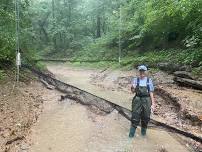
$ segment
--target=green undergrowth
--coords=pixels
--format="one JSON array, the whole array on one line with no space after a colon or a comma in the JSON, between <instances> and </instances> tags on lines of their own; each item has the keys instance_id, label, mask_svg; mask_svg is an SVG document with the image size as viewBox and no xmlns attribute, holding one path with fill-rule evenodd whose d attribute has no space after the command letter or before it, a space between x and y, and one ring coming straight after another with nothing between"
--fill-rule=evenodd
<instances>
[{"instance_id":1,"label":"green undergrowth","mask_svg":"<svg viewBox=\"0 0 202 152\"><path fill-rule=\"evenodd\" d=\"M101 61L98 62L91 63L87 62L75 62L69 63L68 61L67 65L70 65L76 67L80 67L85 69L86 67L86 69L90 68L97 69L102 69L100 70L108 68L113 69L118 69L120 66L121 65L117 62Z\"/></svg>"},{"instance_id":2,"label":"green undergrowth","mask_svg":"<svg viewBox=\"0 0 202 152\"><path fill-rule=\"evenodd\" d=\"M179 64L186 65L190 65L193 67L197 67L202 66L202 49L191 49L187 50L169 50L155 51L151 51L143 53L135 53L128 55L125 58L124 56L122 64L123 66L132 65L147 64L151 66L154 66L159 63L164 62Z\"/></svg>"},{"instance_id":3,"label":"green undergrowth","mask_svg":"<svg viewBox=\"0 0 202 152\"><path fill-rule=\"evenodd\" d=\"M198 48L196 49L184 49L186 50L178 49L179 50L175 49L164 50L158 51L160 50L149 51L149 50L145 52L137 51L130 51L126 53L123 50L123 54L127 54L122 56L121 63L122 66L125 66L133 64L134 65L138 64L142 64L142 63L150 65L154 65L161 62L170 62L178 64L188 65L192 65L193 67L197 67L202 66L202 48ZM116 60L119 58L114 56L117 55L113 52L116 50L112 50L114 51L111 51L111 55L107 54L102 54L102 55L96 51L91 51L90 55L84 52L83 53L75 54L75 58L73 58L73 59L81 61L87 61L96 60L100 61L105 60ZM101 62L96 62L98 63L93 63L91 64L95 64L99 63L101 65L105 63ZM76 63L79 64L79 63L80 62Z\"/></svg>"},{"instance_id":4,"label":"green undergrowth","mask_svg":"<svg viewBox=\"0 0 202 152\"><path fill-rule=\"evenodd\" d=\"M121 61L121 65L117 62L102 61L93 63L83 62L75 62L70 64L77 67L83 67L83 68L87 67L94 68L102 69L107 68L115 69L130 70L135 67L136 67L141 64L145 64L152 68L154 69L152 70L156 70L157 64L160 63L166 62L171 63L185 65L189 65L193 67L193 74L200 75L202 72L202 50L201 48L197 49L176 50L176 49L171 50L151 51L143 52L145 53L139 52L134 52L126 53L129 55L122 57ZM92 58L88 58L90 60L94 59L91 57ZM86 58L85 56L85 60L87 60L87 56ZM82 59L81 56L80 59Z\"/></svg>"},{"instance_id":5,"label":"green undergrowth","mask_svg":"<svg viewBox=\"0 0 202 152\"><path fill-rule=\"evenodd\" d=\"M43 71L47 70L46 65L42 62L38 62L33 66L36 68L42 71Z\"/></svg>"},{"instance_id":6,"label":"green undergrowth","mask_svg":"<svg viewBox=\"0 0 202 152\"><path fill-rule=\"evenodd\" d=\"M0 80L3 80L6 76L6 74L4 70L0 70Z\"/></svg>"}]
</instances>

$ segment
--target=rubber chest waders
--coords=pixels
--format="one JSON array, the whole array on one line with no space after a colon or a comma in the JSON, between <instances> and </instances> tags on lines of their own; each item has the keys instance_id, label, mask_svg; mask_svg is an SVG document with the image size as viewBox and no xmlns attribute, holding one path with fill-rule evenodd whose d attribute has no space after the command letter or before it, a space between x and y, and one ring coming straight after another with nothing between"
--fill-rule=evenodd
<instances>
[{"instance_id":1,"label":"rubber chest waders","mask_svg":"<svg viewBox=\"0 0 202 152\"><path fill-rule=\"evenodd\" d=\"M136 96L133 98L132 105L132 120L131 118L132 124L129 136L131 137L135 136L133 135L134 129L136 129L140 122L141 120L141 127L142 127L141 131L142 135L146 135L146 131L148 124L150 120L151 110L151 104L150 93L149 78L147 78L147 82L146 86L140 86L140 78L137 78L136 92ZM132 135L131 133L132 130Z\"/></svg>"}]
</instances>

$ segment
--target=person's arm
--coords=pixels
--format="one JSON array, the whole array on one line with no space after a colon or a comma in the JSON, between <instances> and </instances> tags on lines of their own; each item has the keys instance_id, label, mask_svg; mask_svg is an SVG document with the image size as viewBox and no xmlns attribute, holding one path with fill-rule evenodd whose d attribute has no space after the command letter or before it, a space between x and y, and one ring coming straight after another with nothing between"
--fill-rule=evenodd
<instances>
[{"instance_id":1,"label":"person's arm","mask_svg":"<svg viewBox=\"0 0 202 152\"><path fill-rule=\"evenodd\" d=\"M153 92L150 92L151 102L152 100L152 107L154 105L155 107L155 103L154 94Z\"/></svg>"},{"instance_id":2,"label":"person's arm","mask_svg":"<svg viewBox=\"0 0 202 152\"><path fill-rule=\"evenodd\" d=\"M152 111L155 111L156 104L154 96L154 86L152 81L150 78L150 86L149 84L150 88L150 96L152 104Z\"/></svg>"},{"instance_id":3,"label":"person's arm","mask_svg":"<svg viewBox=\"0 0 202 152\"><path fill-rule=\"evenodd\" d=\"M134 93L135 93L136 86L137 82L136 78L134 79L133 79L131 87L131 92Z\"/></svg>"}]
</instances>

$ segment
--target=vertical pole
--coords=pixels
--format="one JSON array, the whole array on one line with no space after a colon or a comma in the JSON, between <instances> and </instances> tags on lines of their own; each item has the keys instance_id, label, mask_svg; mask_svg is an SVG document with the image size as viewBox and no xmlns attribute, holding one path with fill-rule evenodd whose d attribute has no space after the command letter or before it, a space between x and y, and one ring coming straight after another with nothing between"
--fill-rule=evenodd
<instances>
[{"instance_id":1,"label":"vertical pole","mask_svg":"<svg viewBox=\"0 0 202 152\"><path fill-rule=\"evenodd\" d=\"M119 20L119 64L121 64L121 56L122 52L120 51L122 51L121 46L121 36L122 22L122 16L121 3L120 5L120 10L119 13L120 13L119 17L120 15Z\"/></svg>"},{"instance_id":2,"label":"vertical pole","mask_svg":"<svg viewBox=\"0 0 202 152\"><path fill-rule=\"evenodd\" d=\"M18 63L19 57L20 48L19 35L19 27L20 29L19 20L20 19L19 15L20 17L19 12L19 0L15 0L15 8L16 22L16 63L17 69L16 78L17 84L19 81L20 67L19 63L18 65L19 61Z\"/></svg>"},{"instance_id":3,"label":"vertical pole","mask_svg":"<svg viewBox=\"0 0 202 152\"><path fill-rule=\"evenodd\" d=\"M17 83L19 83L19 79L20 69L19 65L17 65Z\"/></svg>"}]
</instances>

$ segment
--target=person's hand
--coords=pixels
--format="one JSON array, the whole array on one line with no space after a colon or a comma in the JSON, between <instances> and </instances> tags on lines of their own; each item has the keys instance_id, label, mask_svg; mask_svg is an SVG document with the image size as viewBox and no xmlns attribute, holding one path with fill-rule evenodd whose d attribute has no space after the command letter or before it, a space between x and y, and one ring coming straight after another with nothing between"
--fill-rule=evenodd
<instances>
[{"instance_id":1,"label":"person's hand","mask_svg":"<svg viewBox=\"0 0 202 152\"><path fill-rule=\"evenodd\" d=\"M131 92L134 93L135 93L135 89L132 85L131 87Z\"/></svg>"}]
</instances>

